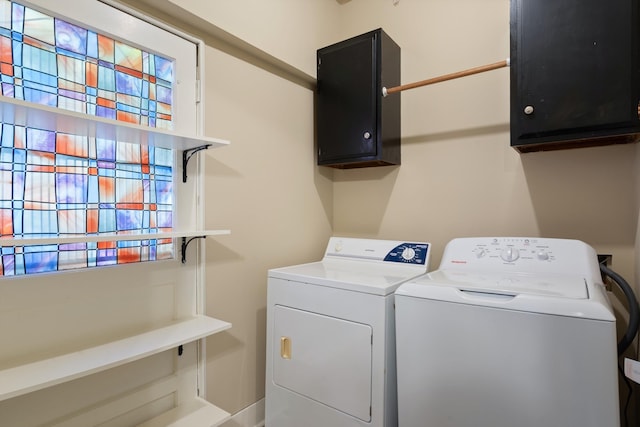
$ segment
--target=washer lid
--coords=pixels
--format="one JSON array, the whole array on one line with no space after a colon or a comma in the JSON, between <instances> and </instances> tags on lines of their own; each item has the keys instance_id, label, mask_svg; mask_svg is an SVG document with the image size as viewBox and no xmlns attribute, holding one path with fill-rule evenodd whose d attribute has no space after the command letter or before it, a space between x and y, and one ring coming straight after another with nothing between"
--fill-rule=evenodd
<instances>
[{"instance_id":1,"label":"washer lid","mask_svg":"<svg viewBox=\"0 0 640 427\"><path fill-rule=\"evenodd\" d=\"M477 272L473 273L456 271L439 270L424 275L403 284L395 291L397 305L406 297L460 304L466 304L534 313L555 315L615 322L615 317L603 286L590 283L582 276L517 274L506 275L501 273Z\"/></svg>"},{"instance_id":2,"label":"washer lid","mask_svg":"<svg viewBox=\"0 0 640 427\"><path fill-rule=\"evenodd\" d=\"M521 294L574 299L587 299L589 295L585 278L578 276L552 275L537 275L522 273L512 273L508 274L492 272L473 272L438 270L414 281L418 283L452 286L464 291L469 291L510 295L517 295Z\"/></svg>"},{"instance_id":3,"label":"washer lid","mask_svg":"<svg viewBox=\"0 0 640 427\"><path fill-rule=\"evenodd\" d=\"M426 272L426 267L415 265L396 265L392 263L379 263L364 261L333 259L326 259L322 261L269 270L268 277L307 283L315 285L324 286L378 295L390 295L404 282Z\"/></svg>"}]
</instances>

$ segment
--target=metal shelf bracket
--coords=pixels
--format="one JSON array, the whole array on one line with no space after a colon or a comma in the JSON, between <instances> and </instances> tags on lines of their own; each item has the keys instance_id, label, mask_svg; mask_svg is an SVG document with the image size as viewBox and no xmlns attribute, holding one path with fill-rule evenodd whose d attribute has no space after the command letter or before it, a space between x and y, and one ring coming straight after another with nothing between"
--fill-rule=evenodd
<instances>
[{"instance_id":1,"label":"metal shelf bracket","mask_svg":"<svg viewBox=\"0 0 640 427\"><path fill-rule=\"evenodd\" d=\"M184 265L186 262L186 251L188 246L193 240L198 239L206 239L205 235L201 236L196 236L191 238L187 240L187 238L186 237L182 237L182 243L181 248L182 256L181 261Z\"/></svg>"},{"instance_id":2,"label":"metal shelf bracket","mask_svg":"<svg viewBox=\"0 0 640 427\"><path fill-rule=\"evenodd\" d=\"M187 183L187 166L189 161L193 155L200 151L208 149L212 144L204 145L184 150L182 154L183 160L182 159L183 175L183 183Z\"/></svg>"}]
</instances>

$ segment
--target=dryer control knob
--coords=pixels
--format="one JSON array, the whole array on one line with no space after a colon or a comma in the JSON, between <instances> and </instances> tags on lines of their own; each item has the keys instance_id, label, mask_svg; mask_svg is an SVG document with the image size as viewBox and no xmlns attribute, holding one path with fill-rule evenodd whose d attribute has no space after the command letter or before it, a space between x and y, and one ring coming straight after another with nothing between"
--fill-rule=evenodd
<instances>
[{"instance_id":1,"label":"dryer control knob","mask_svg":"<svg viewBox=\"0 0 640 427\"><path fill-rule=\"evenodd\" d=\"M403 250L401 255L404 260L408 261L412 260L415 256L415 250L412 248L411 248L408 247Z\"/></svg>"},{"instance_id":2,"label":"dryer control knob","mask_svg":"<svg viewBox=\"0 0 640 427\"><path fill-rule=\"evenodd\" d=\"M508 262L512 262L518 259L519 257L519 253L518 249L512 247L508 247L504 249L503 249L501 253L501 257L504 261Z\"/></svg>"}]
</instances>

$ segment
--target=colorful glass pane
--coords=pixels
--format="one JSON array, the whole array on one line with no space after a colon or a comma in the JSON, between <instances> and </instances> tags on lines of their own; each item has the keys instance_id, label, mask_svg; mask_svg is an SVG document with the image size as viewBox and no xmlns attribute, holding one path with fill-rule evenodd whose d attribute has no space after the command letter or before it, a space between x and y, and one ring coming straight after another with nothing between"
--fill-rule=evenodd
<instances>
[{"instance_id":1,"label":"colorful glass pane","mask_svg":"<svg viewBox=\"0 0 640 427\"><path fill-rule=\"evenodd\" d=\"M77 236L110 233L143 235L171 230L173 225L173 175L174 153L170 150L0 123L0 237L44 237ZM2 95L73 111L155 127L171 128L173 116L173 61L9 0L0 0L0 90ZM0 248L0 277L172 258L174 249L172 239L150 239L137 241L44 245Z\"/></svg>"}]
</instances>

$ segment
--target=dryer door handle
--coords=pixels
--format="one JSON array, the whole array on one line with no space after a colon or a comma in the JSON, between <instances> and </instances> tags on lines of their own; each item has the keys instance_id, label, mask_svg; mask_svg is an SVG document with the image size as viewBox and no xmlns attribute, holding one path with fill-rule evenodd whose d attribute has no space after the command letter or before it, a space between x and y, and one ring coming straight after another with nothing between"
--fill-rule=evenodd
<instances>
[{"instance_id":1,"label":"dryer door handle","mask_svg":"<svg viewBox=\"0 0 640 427\"><path fill-rule=\"evenodd\" d=\"M280 339L280 349L281 357L284 359L291 359L291 341L289 337L283 336Z\"/></svg>"}]
</instances>

